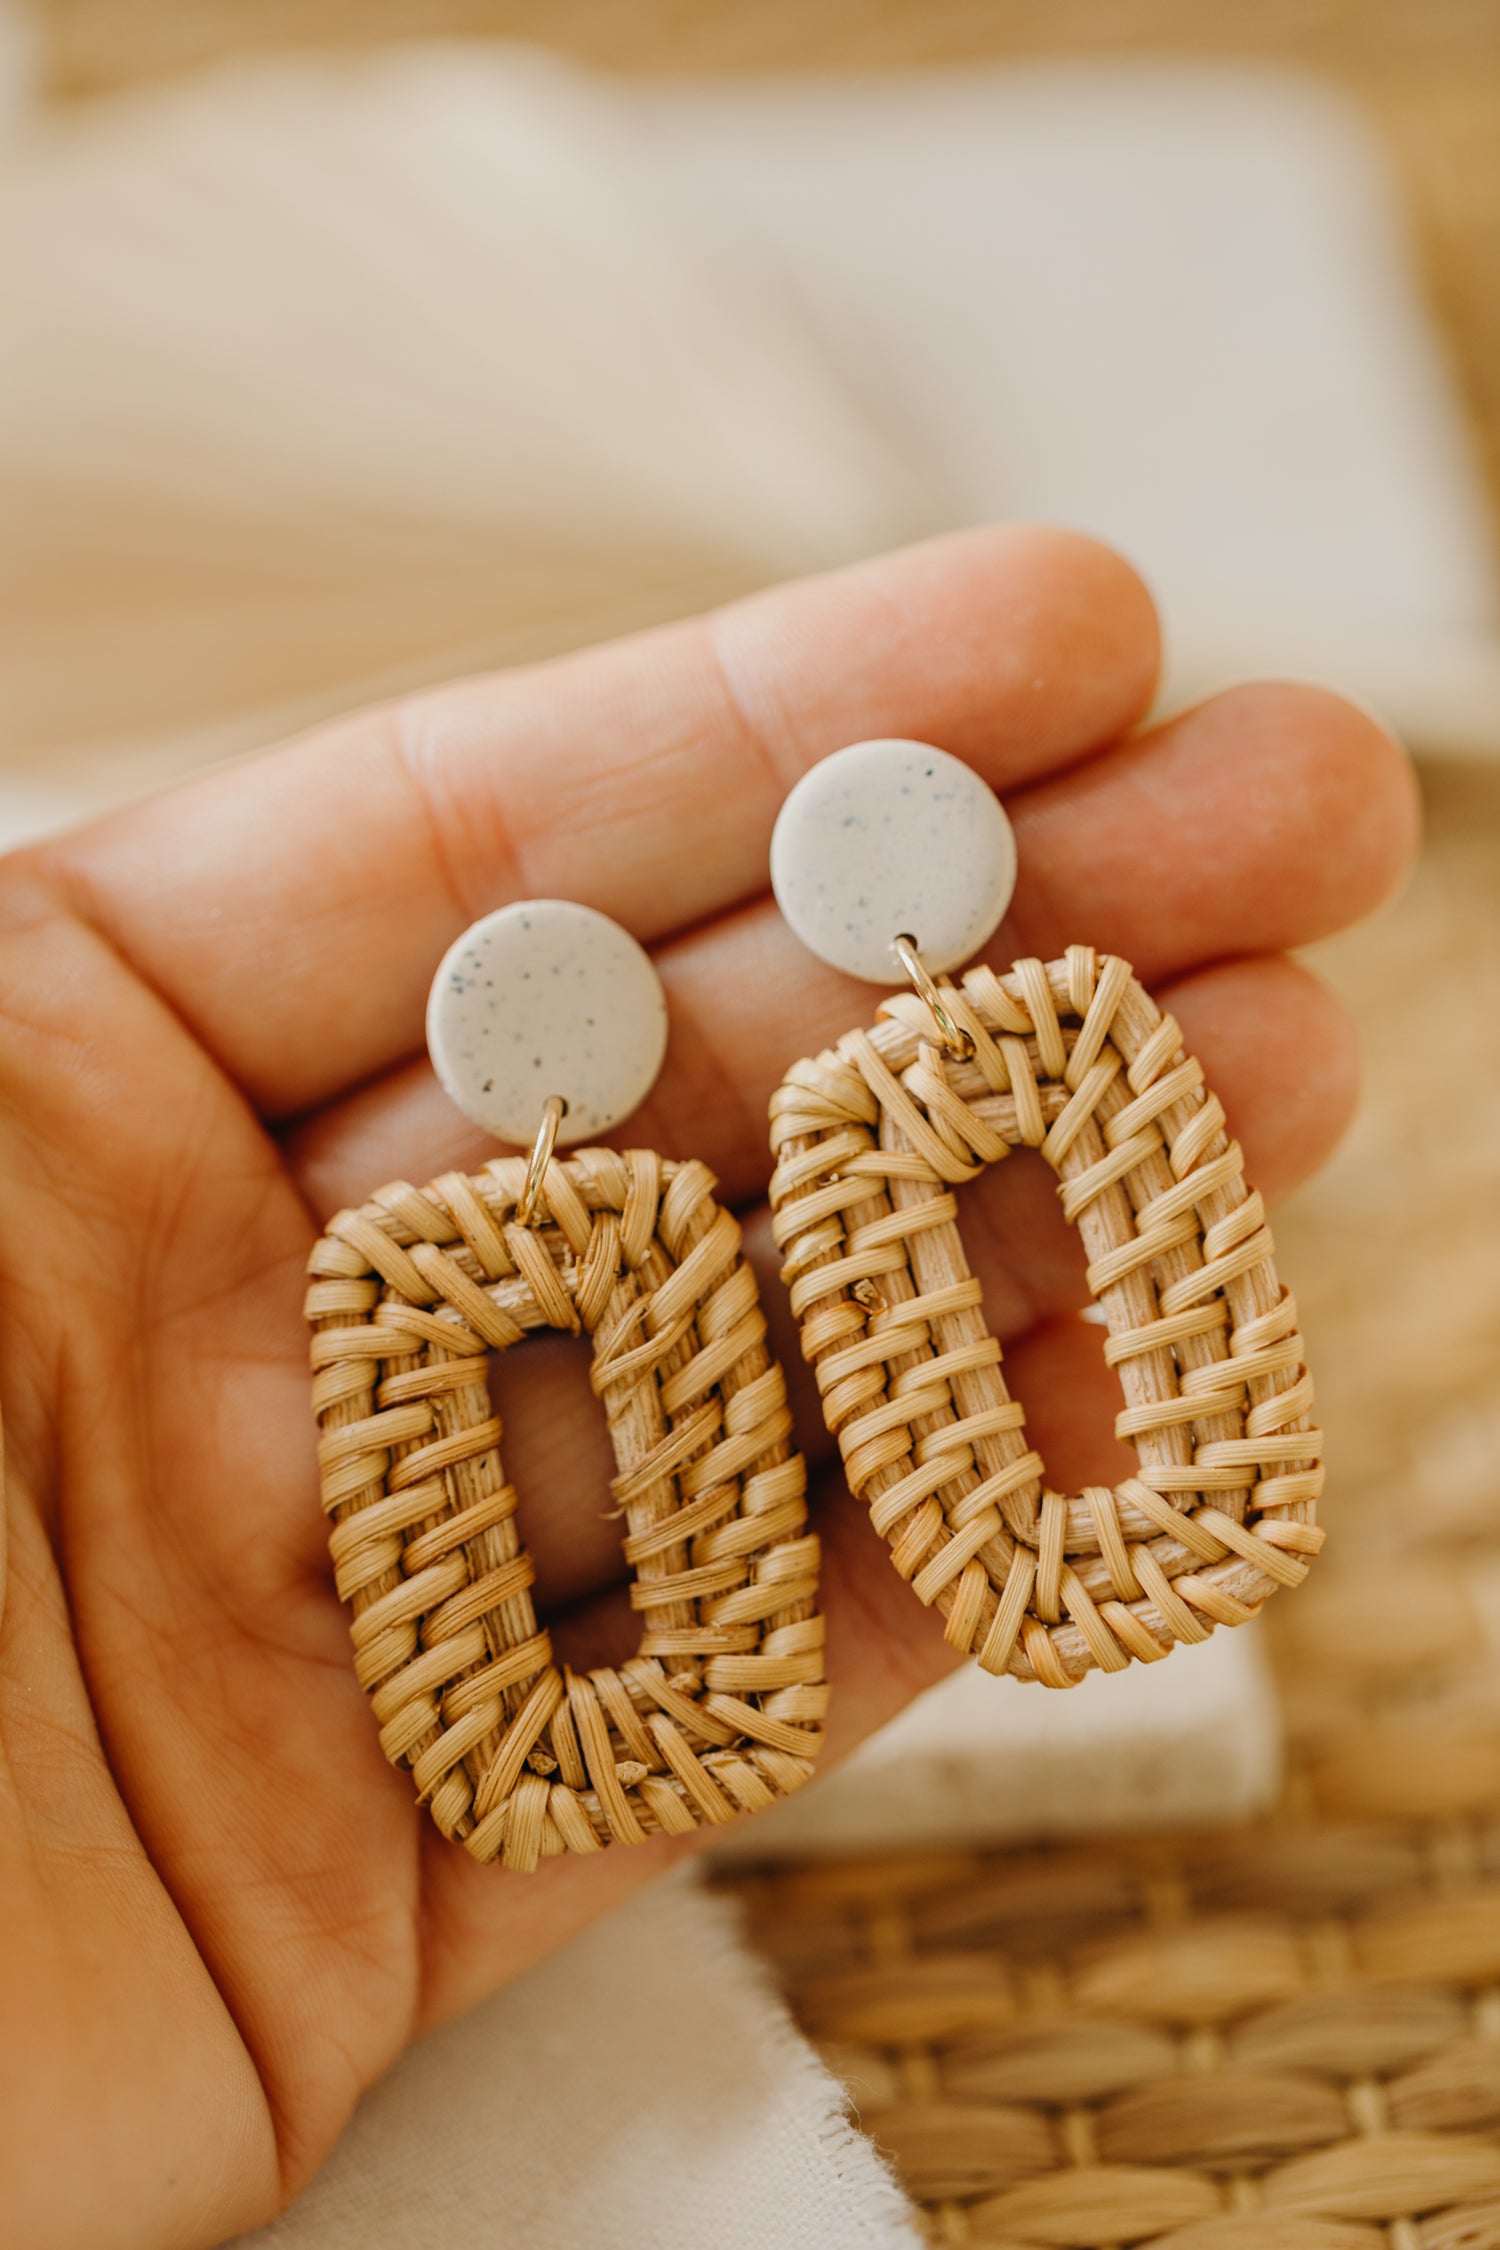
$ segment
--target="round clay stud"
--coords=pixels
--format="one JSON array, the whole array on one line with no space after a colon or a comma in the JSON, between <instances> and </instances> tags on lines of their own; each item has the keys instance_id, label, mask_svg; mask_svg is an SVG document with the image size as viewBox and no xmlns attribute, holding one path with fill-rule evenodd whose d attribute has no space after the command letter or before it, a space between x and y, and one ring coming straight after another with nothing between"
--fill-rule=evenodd
<instances>
[{"instance_id":1,"label":"round clay stud","mask_svg":"<svg viewBox=\"0 0 1500 2250\"><path fill-rule=\"evenodd\" d=\"M559 1094L568 1105L556 1138L564 1146L596 1138L637 1109L659 1074L667 1042L667 1007L661 982L647 953L626 931L598 911L566 900L532 900L509 905L477 921L449 948L433 981L427 1009L427 1044L437 1076L454 1103L478 1125L522 1148L534 1142L548 1096Z\"/></svg>"},{"instance_id":2,"label":"round clay stud","mask_svg":"<svg viewBox=\"0 0 1500 2250\"><path fill-rule=\"evenodd\" d=\"M1010 822L994 793L972 769L942 750L911 740L885 739L854 743L816 764L793 788L778 817L771 844L771 881L783 915L797 936L820 958L855 977L887 986L901 981L890 943L900 933L913 936L926 968L938 975L967 962L998 926L1014 890L1017 851Z\"/></svg>"}]
</instances>

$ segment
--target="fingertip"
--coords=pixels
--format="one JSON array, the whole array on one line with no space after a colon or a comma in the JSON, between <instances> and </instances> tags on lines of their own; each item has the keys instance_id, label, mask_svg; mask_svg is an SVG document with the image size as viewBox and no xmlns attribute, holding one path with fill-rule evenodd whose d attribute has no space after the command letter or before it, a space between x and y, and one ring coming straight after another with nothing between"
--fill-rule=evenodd
<instances>
[{"instance_id":1,"label":"fingertip","mask_svg":"<svg viewBox=\"0 0 1500 2250\"><path fill-rule=\"evenodd\" d=\"M1321 868L1309 869L1310 888L1323 891L1329 903L1315 934L1323 934L1375 912L1401 889L1415 860L1421 833L1421 798L1415 768L1402 743L1372 711L1335 690L1313 683L1269 680L1224 689L1192 716L1217 736L1226 755L1235 757L1244 816L1284 822L1290 811L1298 830L1321 845Z\"/></svg>"},{"instance_id":2,"label":"fingertip","mask_svg":"<svg viewBox=\"0 0 1500 2250\"><path fill-rule=\"evenodd\" d=\"M1008 769L991 775L999 784L1060 765L1109 744L1139 723L1153 704L1160 672L1162 640L1155 600L1142 577L1119 551L1085 533L1047 524L990 524L943 537L909 553L940 572L951 637L970 636L979 661L973 678L989 685L955 721L946 746L990 769L996 760L997 721L1003 720ZM1045 756L1017 765L1016 750L1045 747ZM1034 730L1024 726L1028 700L1037 716Z\"/></svg>"},{"instance_id":3,"label":"fingertip","mask_svg":"<svg viewBox=\"0 0 1500 2250\"><path fill-rule=\"evenodd\" d=\"M1271 1202L1286 1196L1315 1174L1335 1152L1357 1113L1362 1083L1362 1045L1355 1021L1336 991L1304 963L1280 954L1220 964L1173 985L1159 996L1181 1024L1186 1048L1203 1061L1208 1084L1232 1087L1228 1128L1244 1148L1248 1175ZM1243 1067L1246 1056L1257 1058L1254 1070ZM1222 1052L1228 1066L1220 1070L1216 1059Z\"/></svg>"},{"instance_id":4,"label":"fingertip","mask_svg":"<svg viewBox=\"0 0 1500 2250\"><path fill-rule=\"evenodd\" d=\"M1025 552L1028 569L1053 606L1080 664L1091 664L1110 685L1112 732L1124 732L1144 718L1153 703L1159 684L1162 658L1162 628L1155 599L1144 577L1120 550L1086 533L1052 525L999 526Z\"/></svg>"},{"instance_id":5,"label":"fingertip","mask_svg":"<svg viewBox=\"0 0 1500 2250\"><path fill-rule=\"evenodd\" d=\"M972 763L996 790L1012 789L1110 745L1136 725L1152 702L1161 652L1155 605L1139 574L1115 551L1082 533L1028 524L1002 524L946 534L817 578L751 596L707 620L708 641L740 722L748 716L772 762L792 778L817 758L862 735L905 735L935 743Z\"/></svg>"},{"instance_id":6,"label":"fingertip","mask_svg":"<svg viewBox=\"0 0 1500 2250\"><path fill-rule=\"evenodd\" d=\"M1006 935L1017 950L1049 953L1078 933L1081 901L1091 942L1124 954L1149 983L1206 962L1309 945L1359 921L1392 898L1410 871L1420 834L1420 806L1413 768L1397 740L1366 710L1324 687L1273 681L1230 687L1121 743L1111 756L1082 763L1017 795L1011 809L1020 847L1020 875Z\"/></svg>"},{"instance_id":7,"label":"fingertip","mask_svg":"<svg viewBox=\"0 0 1500 2250\"><path fill-rule=\"evenodd\" d=\"M1355 856L1367 886L1359 911L1368 914L1386 904L1404 888L1420 850L1423 819L1422 793L1415 763L1395 731L1369 706L1345 694L1319 685L1305 685L1298 691L1318 718L1329 766L1339 774L1339 802L1359 805L1359 848Z\"/></svg>"}]
</instances>

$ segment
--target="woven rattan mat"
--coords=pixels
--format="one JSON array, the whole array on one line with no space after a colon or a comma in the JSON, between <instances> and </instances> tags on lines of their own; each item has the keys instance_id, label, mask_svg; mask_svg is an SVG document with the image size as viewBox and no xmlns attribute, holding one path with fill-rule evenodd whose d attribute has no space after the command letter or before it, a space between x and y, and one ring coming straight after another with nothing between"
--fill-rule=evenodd
<instances>
[{"instance_id":1,"label":"woven rattan mat","mask_svg":"<svg viewBox=\"0 0 1500 2250\"><path fill-rule=\"evenodd\" d=\"M1292 1739L1291 1785L1273 1817L1241 1832L1032 1852L879 1859L769 1873L744 1886L754 1924L803 2023L852 2086L865 2127L889 2151L940 2243L1214 2246L1272 2244L1291 2250L1473 2250L1500 2242L1500 1156L1500 776L1429 770L1430 840L1418 882L1396 910L1324 955L1367 1031L1370 1083L1362 1122L1336 1166L1277 1223L1288 1271L1295 1276L1330 1432L1329 1549L1305 1590L1266 1613Z\"/></svg>"}]
</instances>

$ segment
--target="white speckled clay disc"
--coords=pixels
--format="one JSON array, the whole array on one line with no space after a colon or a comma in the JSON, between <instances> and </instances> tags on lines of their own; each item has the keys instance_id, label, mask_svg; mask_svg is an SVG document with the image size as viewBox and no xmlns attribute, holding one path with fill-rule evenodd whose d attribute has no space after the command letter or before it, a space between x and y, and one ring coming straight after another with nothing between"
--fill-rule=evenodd
<instances>
[{"instance_id":1,"label":"white speckled clay disc","mask_svg":"<svg viewBox=\"0 0 1500 2250\"><path fill-rule=\"evenodd\" d=\"M899 933L914 936L925 966L938 975L966 962L995 930L1010 900L1016 877L1016 845L1009 820L994 793L973 770L946 752L915 741L884 739L857 743L824 758L797 783L780 810L771 845L771 881L783 915L801 941L828 963L866 981L890 985L901 979L889 947Z\"/></svg>"},{"instance_id":2,"label":"white speckled clay disc","mask_svg":"<svg viewBox=\"0 0 1500 2250\"><path fill-rule=\"evenodd\" d=\"M637 1109L659 1074L667 1042L667 1008L661 982L645 950L624 930L598 911L564 900L535 900L509 905L475 922L448 950L433 981L427 1009L427 1044L436 1073L449 1096L472 1120L505 1141L525 1147L534 1141L548 1096L560 1094L568 1105L556 1138L566 1146L597 1137Z\"/></svg>"}]
</instances>

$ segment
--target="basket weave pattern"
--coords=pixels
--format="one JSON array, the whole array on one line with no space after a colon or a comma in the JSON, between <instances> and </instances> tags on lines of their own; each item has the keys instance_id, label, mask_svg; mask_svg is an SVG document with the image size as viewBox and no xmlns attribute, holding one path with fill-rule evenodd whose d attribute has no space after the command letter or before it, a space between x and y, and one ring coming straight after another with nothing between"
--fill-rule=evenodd
<instances>
[{"instance_id":1,"label":"basket weave pattern","mask_svg":"<svg viewBox=\"0 0 1500 2250\"><path fill-rule=\"evenodd\" d=\"M1152 2250L1495 2250L1500 2234L1500 1887L1480 1857L1444 1867L1412 1828L1345 1820L1173 1844L1106 1841L1065 1851L994 1858L954 1854L803 1869L746 1885L755 1937L778 1960L799 2020L849 2086L863 2128L888 2152L925 2214L932 2241L1025 2249L1143 2245Z\"/></svg>"},{"instance_id":2,"label":"basket weave pattern","mask_svg":"<svg viewBox=\"0 0 1500 2250\"><path fill-rule=\"evenodd\" d=\"M771 1106L778 1165L771 1192L786 1279L850 1484L920 1599L944 1611L947 1639L988 1669L1067 1688L1094 1666L1114 1671L1253 1616L1276 1586L1298 1584L1323 1539L1314 1515L1324 1473L1294 1300L1278 1283L1261 1197L1244 1185L1241 1154L1172 1017L1163 1017L1122 960L1076 946L1057 962L1021 961L1006 978L979 967L943 997L974 1050L961 1062L944 1046L927 1004L913 993L886 1002L881 1021L791 1071ZM1047 1489L965 1259L952 1189L1021 1145L1037 1149L1058 1174L1064 1213L1079 1229L1125 1399L1116 1432L1137 1447L1138 1475L1071 1499Z\"/></svg>"},{"instance_id":3,"label":"basket weave pattern","mask_svg":"<svg viewBox=\"0 0 1500 2250\"><path fill-rule=\"evenodd\" d=\"M339 1590L350 1606L357 1665L391 1762L408 1766L439 1828L479 1858L529 1870L543 1857L717 1824L780 1799L810 1776L825 1708L817 1539L806 1530L805 1465L793 1446L783 1371L768 1352L755 1278L704 1165L590 1148L548 1166L534 1224L514 1223L527 1160L498 1158L479 1175L448 1174L423 1190L399 1182L333 1220L311 1258L308 1301L323 1493ZM591 1384L607 1415L618 1473L611 1484L644 1631L637 1655L617 1669L563 1672L532 1606L533 1565L517 1531L518 1496L502 1470L487 1359L543 1327L592 1338Z\"/></svg>"}]
</instances>

